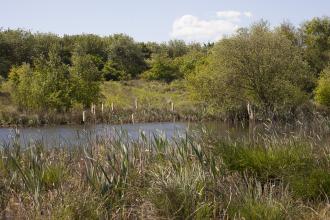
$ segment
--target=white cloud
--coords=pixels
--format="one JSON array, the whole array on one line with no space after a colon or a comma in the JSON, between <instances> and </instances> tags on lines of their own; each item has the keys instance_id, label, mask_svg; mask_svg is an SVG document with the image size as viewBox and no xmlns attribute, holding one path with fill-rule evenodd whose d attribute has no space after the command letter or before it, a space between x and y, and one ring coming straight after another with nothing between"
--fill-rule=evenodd
<instances>
[{"instance_id":1,"label":"white cloud","mask_svg":"<svg viewBox=\"0 0 330 220\"><path fill-rule=\"evenodd\" d=\"M219 11L214 19L205 20L192 15L185 15L175 20L172 27L171 37L188 41L197 41L201 42L210 41L215 41L221 39L223 36L233 34L240 26L240 21L243 16L248 18L252 17L252 13L248 12L228 11Z\"/></svg>"},{"instance_id":2,"label":"white cloud","mask_svg":"<svg viewBox=\"0 0 330 220\"><path fill-rule=\"evenodd\" d=\"M237 11L219 11L218 13L217 11L217 16L220 18L226 19L230 20L239 21L239 20L241 16L241 12Z\"/></svg>"},{"instance_id":3,"label":"white cloud","mask_svg":"<svg viewBox=\"0 0 330 220\"><path fill-rule=\"evenodd\" d=\"M250 18L254 15L252 13L247 11L248 12L244 12L244 15L249 18Z\"/></svg>"}]
</instances>

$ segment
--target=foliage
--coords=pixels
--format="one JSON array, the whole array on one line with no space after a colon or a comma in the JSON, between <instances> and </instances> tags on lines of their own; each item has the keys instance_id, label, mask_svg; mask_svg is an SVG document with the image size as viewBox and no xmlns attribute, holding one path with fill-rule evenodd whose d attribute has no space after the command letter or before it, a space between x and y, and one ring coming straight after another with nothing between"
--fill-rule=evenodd
<instances>
[{"instance_id":1,"label":"foliage","mask_svg":"<svg viewBox=\"0 0 330 220\"><path fill-rule=\"evenodd\" d=\"M206 59L207 55L204 51L198 50L192 50L186 54L185 55L180 57L175 60L176 63L179 68L180 73L185 77L187 77L191 74L196 74L205 64L206 66Z\"/></svg>"},{"instance_id":2,"label":"foliage","mask_svg":"<svg viewBox=\"0 0 330 220\"><path fill-rule=\"evenodd\" d=\"M13 98L15 102L19 108L32 108L36 105L34 101L37 98L33 96L34 94L29 93L32 86L31 86L33 82L33 73L31 68L29 64L23 64L22 66L18 67L13 67L10 72L9 75L9 79L12 87L13 93L12 91Z\"/></svg>"},{"instance_id":3,"label":"foliage","mask_svg":"<svg viewBox=\"0 0 330 220\"><path fill-rule=\"evenodd\" d=\"M28 64L24 64L23 66L11 69L9 76L12 86L12 91L14 99L20 109L21 108L27 110L32 109L41 110L48 109L65 110L71 107L70 90L71 86L69 76L68 67L62 63L56 53L57 52L51 52L49 60L46 60L42 58L37 60L35 64L35 68L32 70Z\"/></svg>"},{"instance_id":4,"label":"foliage","mask_svg":"<svg viewBox=\"0 0 330 220\"><path fill-rule=\"evenodd\" d=\"M51 33L33 33L23 30L0 29L0 75L12 85L12 89L5 88L8 83L3 83L3 97L11 96L15 106L9 106L4 102L0 104L8 109L13 109L44 112L50 110L54 110L62 112L70 110L73 106L79 104L85 107L100 100L100 86L102 79L119 81L141 79L156 80L168 83L178 79L187 79L189 84L191 96L199 103L198 108L202 107L204 113L218 117L243 118L247 116L246 105L251 106L257 118L291 118L299 112L314 95L315 79L320 77L320 73L329 63L329 17L311 19L298 28L287 21L271 30L266 22L261 22L249 28L240 28L235 35L213 43L202 44L198 43L187 43L181 40L172 40L163 43L149 42L137 42L132 38L124 34L116 34L108 36L100 36L89 34L59 36ZM321 103L318 92L315 92L317 102ZM93 76L81 79L81 74ZM318 81L324 81L324 77ZM12 76L8 77L10 71ZM90 93L87 88L91 89Z\"/></svg>"},{"instance_id":5,"label":"foliage","mask_svg":"<svg viewBox=\"0 0 330 220\"><path fill-rule=\"evenodd\" d=\"M225 39L216 44L211 53L208 66L203 69L194 76L190 77L190 83L194 92L199 100L207 100L210 108L216 111L237 111L244 108L248 102L257 110L262 113L267 115L290 111L302 103L308 98L306 92L313 83L313 78L310 73L307 65L303 60L297 48L285 37L275 32L270 31L267 24L260 23L253 26L248 30L242 30L233 37Z\"/></svg>"},{"instance_id":6,"label":"foliage","mask_svg":"<svg viewBox=\"0 0 330 220\"><path fill-rule=\"evenodd\" d=\"M120 80L128 80L130 77L130 75L128 75L122 70L121 69L118 63L116 63L112 60L108 60L105 64L103 69L102 70L103 76L106 81L113 80L117 81Z\"/></svg>"},{"instance_id":7,"label":"foliage","mask_svg":"<svg viewBox=\"0 0 330 220\"><path fill-rule=\"evenodd\" d=\"M175 58L180 57L186 54L188 51L189 50L188 47L184 41L180 40L172 40L168 42L168 56L171 58Z\"/></svg>"},{"instance_id":8,"label":"foliage","mask_svg":"<svg viewBox=\"0 0 330 220\"><path fill-rule=\"evenodd\" d=\"M328 68L324 70L320 77L318 81L318 86L316 87L315 96L316 101L320 104L330 107L330 69L328 66Z\"/></svg>"},{"instance_id":9,"label":"foliage","mask_svg":"<svg viewBox=\"0 0 330 220\"><path fill-rule=\"evenodd\" d=\"M73 56L73 64L70 71L72 77L73 85L73 93L74 93L73 97L78 103L82 103L86 107L90 106L93 102L96 103L100 97L100 91L101 73L98 69L95 63L92 55L85 55L81 56Z\"/></svg>"},{"instance_id":10,"label":"foliage","mask_svg":"<svg viewBox=\"0 0 330 220\"><path fill-rule=\"evenodd\" d=\"M91 55L80 56L74 58L72 67L70 68L62 62L55 47L49 54L49 59L41 58L37 59L34 64L35 68L32 68L27 64L12 69L9 75L9 79L14 100L18 107L25 110L49 110L66 111L70 109L74 102L81 103L85 106L89 106L94 101L95 103L100 96L100 85L101 75L97 68Z\"/></svg>"},{"instance_id":11,"label":"foliage","mask_svg":"<svg viewBox=\"0 0 330 220\"><path fill-rule=\"evenodd\" d=\"M49 60L41 58L36 61L34 70L33 79L34 82L30 88L32 90L31 92L36 99L36 104L35 108L39 110L50 109L54 109L60 111L65 111L69 109L72 105L71 92L71 82L69 70L67 65L63 64L59 55L56 48L50 51Z\"/></svg>"},{"instance_id":12,"label":"foliage","mask_svg":"<svg viewBox=\"0 0 330 220\"><path fill-rule=\"evenodd\" d=\"M0 75L6 78L9 71L13 65L20 65L24 62L28 63L32 61L32 57L34 53L34 39L33 35L29 32L20 29L16 30L9 30L11 29L6 30L0 29Z\"/></svg>"},{"instance_id":13,"label":"foliage","mask_svg":"<svg viewBox=\"0 0 330 220\"><path fill-rule=\"evenodd\" d=\"M328 65L330 58L330 17L323 17L321 18L314 18L311 20L304 23L302 27L304 42L306 46L305 53L306 58L311 67L313 68L317 75Z\"/></svg>"},{"instance_id":14,"label":"foliage","mask_svg":"<svg viewBox=\"0 0 330 220\"><path fill-rule=\"evenodd\" d=\"M164 56L160 55L160 56L153 57L152 61L151 62L151 69L143 73L142 78L144 78L148 80L158 80L163 81L168 83L176 79L182 78L182 75L177 65L171 59L166 56Z\"/></svg>"},{"instance_id":15,"label":"foliage","mask_svg":"<svg viewBox=\"0 0 330 220\"><path fill-rule=\"evenodd\" d=\"M122 72L125 76L127 78L133 77L134 78L146 69L146 64L144 59L144 55L142 49L140 45L136 44L132 38L128 36L120 34L117 34L112 36L109 40L107 51L108 59L112 61L111 66L117 71ZM111 70L106 74L113 75L117 76L111 72L112 69L108 69ZM108 71L105 68L104 71Z\"/></svg>"}]
</instances>

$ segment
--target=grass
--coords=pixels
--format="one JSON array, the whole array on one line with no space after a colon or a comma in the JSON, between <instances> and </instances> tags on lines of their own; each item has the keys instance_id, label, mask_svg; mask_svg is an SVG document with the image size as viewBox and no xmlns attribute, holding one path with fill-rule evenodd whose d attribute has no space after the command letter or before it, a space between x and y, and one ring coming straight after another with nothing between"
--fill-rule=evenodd
<instances>
[{"instance_id":1,"label":"grass","mask_svg":"<svg viewBox=\"0 0 330 220\"><path fill-rule=\"evenodd\" d=\"M175 81L170 84L159 82L148 82L141 80L131 80L133 81L117 82L110 81L103 83L102 90L105 97L106 102L109 107L113 101L115 107L122 109L129 108L134 108L135 105L134 100L138 98L138 106L142 108L163 109L171 110L171 102L174 102L174 107L178 109L193 108L196 103L190 101L189 95L184 83L180 81Z\"/></svg>"},{"instance_id":2,"label":"grass","mask_svg":"<svg viewBox=\"0 0 330 220\"><path fill-rule=\"evenodd\" d=\"M104 82L101 87L103 97L96 107L96 116L87 110L86 113L87 123L113 123L117 124L124 123L132 123L132 113L134 116L134 122L177 121L199 121L208 119L208 115L204 114L198 105L190 99L186 88L184 82L178 81L169 84L158 82L148 82L141 80L133 80L131 81L124 81L116 82L112 81ZM77 124L82 123L82 114L83 110L82 106L76 105L69 111L61 114L52 111L44 112L21 112L16 109L10 98L10 94L6 92L9 89L5 87L0 92L0 126L34 126L54 124ZM138 107L136 110L135 102L137 100ZM103 113L102 110L102 102L103 104Z\"/></svg>"},{"instance_id":3,"label":"grass","mask_svg":"<svg viewBox=\"0 0 330 220\"><path fill-rule=\"evenodd\" d=\"M84 147L45 148L39 143L23 149L17 144L0 148L0 185L1 211L2 218L55 219L240 219L325 219L330 218L329 201L330 170L329 157L330 146L328 141L322 142L315 136L308 137L290 133L281 137L274 135L252 140L210 137L210 133L205 130L197 135L192 133L174 140L168 140L156 134L150 141L141 133L140 140L128 142L124 132L122 137L92 140ZM325 137L329 134L327 129L323 129Z\"/></svg>"}]
</instances>

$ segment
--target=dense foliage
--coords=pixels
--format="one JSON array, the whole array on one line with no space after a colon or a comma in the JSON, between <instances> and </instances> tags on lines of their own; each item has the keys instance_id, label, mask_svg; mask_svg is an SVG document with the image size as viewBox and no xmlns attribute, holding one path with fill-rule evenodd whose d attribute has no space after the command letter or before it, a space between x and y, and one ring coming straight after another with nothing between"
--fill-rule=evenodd
<instances>
[{"instance_id":1,"label":"dense foliage","mask_svg":"<svg viewBox=\"0 0 330 220\"><path fill-rule=\"evenodd\" d=\"M319 104L324 105L330 107L330 67L328 67L321 75L320 80L319 78L317 89L316 87L316 92L315 96L316 100Z\"/></svg>"},{"instance_id":2,"label":"dense foliage","mask_svg":"<svg viewBox=\"0 0 330 220\"><path fill-rule=\"evenodd\" d=\"M268 26L264 23L260 23L253 26L249 29L242 29L234 36L230 38L222 40L215 45L211 52L208 65L202 70L190 78L190 82L195 92L196 96L203 100L207 100L210 108L215 111L237 111L243 108L249 103L255 109L268 115L290 110L306 101L308 97L307 91L313 86L313 75L310 70L306 61L304 61L299 49L292 44L290 40L277 32L269 30Z\"/></svg>"},{"instance_id":3,"label":"dense foliage","mask_svg":"<svg viewBox=\"0 0 330 220\"><path fill-rule=\"evenodd\" d=\"M66 111L76 104L80 104L84 107L88 107L102 97L100 85L103 80L126 80L142 78L148 80L156 80L168 83L177 80L188 83L193 98L198 101L209 113L231 115L247 115L247 105L261 117L272 117L276 115L295 114L296 109L314 100L325 106L327 102L321 100L328 96L326 74L321 74L329 63L330 57L330 20L327 16L306 21L298 28L286 22L272 30L266 22L262 21L247 28L240 29L233 36L227 37L215 43L202 44L196 43L188 44L180 40L172 40L167 43L157 43L153 42L141 43L124 34L118 34L102 37L90 34L57 36L53 34L32 33L24 30L0 30L0 65L1 85L10 84L10 90L6 87L17 107L22 110L49 110Z\"/></svg>"}]
</instances>

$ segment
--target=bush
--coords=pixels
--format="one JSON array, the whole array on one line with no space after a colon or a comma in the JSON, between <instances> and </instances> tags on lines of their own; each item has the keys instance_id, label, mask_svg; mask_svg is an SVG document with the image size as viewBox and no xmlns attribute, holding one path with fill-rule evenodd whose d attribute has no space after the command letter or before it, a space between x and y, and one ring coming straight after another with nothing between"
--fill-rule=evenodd
<instances>
[{"instance_id":1,"label":"bush","mask_svg":"<svg viewBox=\"0 0 330 220\"><path fill-rule=\"evenodd\" d=\"M149 80L159 80L164 81L168 83L176 79L182 78L183 77L178 67L174 62L174 61L169 58L165 56L158 56L154 57L151 63L152 66L150 70L147 71L142 74L142 78Z\"/></svg>"},{"instance_id":2,"label":"bush","mask_svg":"<svg viewBox=\"0 0 330 220\"><path fill-rule=\"evenodd\" d=\"M232 112L239 113L242 108L246 109L246 105L249 103L262 119L276 116L280 116L289 112L293 112L297 107L308 100L308 90L313 86L314 78L310 70L308 65L304 60L298 47L292 45L292 42L282 35L270 30L268 26L263 23L254 25L248 29L240 30L235 36L224 39L215 44L210 52L206 62L205 68L201 68L195 75L187 77L192 90L192 92L198 101L205 103L210 110L215 112L228 114Z\"/></svg>"},{"instance_id":3,"label":"bush","mask_svg":"<svg viewBox=\"0 0 330 220\"><path fill-rule=\"evenodd\" d=\"M330 107L330 67L326 68L321 75L320 79L318 81L318 85L315 92L315 100L320 104L325 106Z\"/></svg>"}]
</instances>

